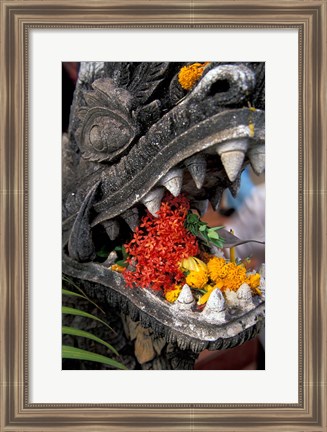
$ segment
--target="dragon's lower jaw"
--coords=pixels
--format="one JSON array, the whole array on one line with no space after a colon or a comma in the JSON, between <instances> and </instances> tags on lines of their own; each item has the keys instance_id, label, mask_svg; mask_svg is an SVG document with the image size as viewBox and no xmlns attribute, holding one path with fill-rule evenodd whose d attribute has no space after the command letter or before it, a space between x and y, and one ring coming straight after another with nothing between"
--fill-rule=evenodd
<instances>
[{"instance_id":1,"label":"dragon's lower jaw","mask_svg":"<svg viewBox=\"0 0 327 432\"><path fill-rule=\"evenodd\" d=\"M127 288L122 275L96 263L78 263L65 255L63 261L63 272L72 277L92 282L92 287L87 287L87 293L118 307L135 321L140 321L144 327L150 327L156 337L164 337L167 342L177 343L180 349L189 349L197 353L205 349L214 350L230 348L243 343L258 334L264 324L265 310L264 267L261 268L261 284L262 296L249 297L246 290L240 290L238 297L238 305L232 307L226 306L222 309L222 304L217 299L213 299L202 312L193 312L191 308L193 304L187 295L180 297L175 304L171 304L161 298L150 290L142 288Z\"/></svg>"}]
</instances>

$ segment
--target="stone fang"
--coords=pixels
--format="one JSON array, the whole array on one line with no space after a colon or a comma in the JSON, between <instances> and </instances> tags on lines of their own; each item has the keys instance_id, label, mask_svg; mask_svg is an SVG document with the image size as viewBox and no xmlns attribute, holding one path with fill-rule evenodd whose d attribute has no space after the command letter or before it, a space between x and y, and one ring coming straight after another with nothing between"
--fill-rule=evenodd
<instances>
[{"instance_id":1,"label":"stone fang","mask_svg":"<svg viewBox=\"0 0 327 432\"><path fill-rule=\"evenodd\" d=\"M232 182L236 179L238 174L241 169L244 160L245 154L244 152L236 150L237 151L225 152L221 155L221 160L224 167L227 175L230 181Z\"/></svg>"},{"instance_id":2,"label":"stone fang","mask_svg":"<svg viewBox=\"0 0 327 432\"><path fill-rule=\"evenodd\" d=\"M219 288L215 288L217 289L213 290L201 315L209 321L226 321L226 303L222 292Z\"/></svg>"},{"instance_id":3,"label":"stone fang","mask_svg":"<svg viewBox=\"0 0 327 432\"><path fill-rule=\"evenodd\" d=\"M265 147L264 145L260 145L254 147L249 150L248 155L251 165L255 173L258 175L262 174L265 170Z\"/></svg>"},{"instance_id":4,"label":"stone fang","mask_svg":"<svg viewBox=\"0 0 327 432\"><path fill-rule=\"evenodd\" d=\"M199 154L191 157L187 159L184 163L184 164L188 169L195 183L197 188L200 189L203 185L205 179L206 171L206 165L207 167L206 159L203 154Z\"/></svg>"},{"instance_id":5,"label":"stone fang","mask_svg":"<svg viewBox=\"0 0 327 432\"><path fill-rule=\"evenodd\" d=\"M207 212L209 203L209 200L196 200L191 203L191 208L193 208L198 211L201 217Z\"/></svg>"},{"instance_id":6,"label":"stone fang","mask_svg":"<svg viewBox=\"0 0 327 432\"><path fill-rule=\"evenodd\" d=\"M195 303L195 301L190 288L187 284L184 284L184 285L181 291L177 300L174 305L175 305L177 309L182 310L190 310Z\"/></svg>"},{"instance_id":7,"label":"stone fang","mask_svg":"<svg viewBox=\"0 0 327 432\"><path fill-rule=\"evenodd\" d=\"M162 188L156 188L149 192L141 201L146 207L151 214L155 217L158 217L157 213L160 208L162 197L163 199L164 193L164 189Z\"/></svg>"},{"instance_id":8,"label":"stone fang","mask_svg":"<svg viewBox=\"0 0 327 432\"><path fill-rule=\"evenodd\" d=\"M217 210L220 204L222 197L223 193L225 189L224 187L218 186L216 189L216 190L212 196L210 197L210 201L212 206L215 211Z\"/></svg>"},{"instance_id":9,"label":"stone fang","mask_svg":"<svg viewBox=\"0 0 327 432\"><path fill-rule=\"evenodd\" d=\"M227 175L230 181L233 182L235 181L241 169L245 156L245 154L249 146L248 139L238 139L229 141L223 144L219 144L216 148L217 153L221 158L222 163L225 169Z\"/></svg>"},{"instance_id":10,"label":"stone fang","mask_svg":"<svg viewBox=\"0 0 327 432\"><path fill-rule=\"evenodd\" d=\"M243 283L239 288L237 291L237 296L239 303L239 305L242 310L246 310L251 309L255 306L254 305L252 297L252 291L249 285L245 283Z\"/></svg>"},{"instance_id":11,"label":"stone fang","mask_svg":"<svg viewBox=\"0 0 327 432\"><path fill-rule=\"evenodd\" d=\"M113 219L114 220L108 220L103 222L103 225L110 240L112 241L116 239L118 237L120 229L120 226L117 220Z\"/></svg>"},{"instance_id":12,"label":"stone fang","mask_svg":"<svg viewBox=\"0 0 327 432\"><path fill-rule=\"evenodd\" d=\"M161 179L160 184L166 188L172 195L176 197L180 194L182 186L183 178L183 170L179 168L174 168L171 170Z\"/></svg>"},{"instance_id":13,"label":"stone fang","mask_svg":"<svg viewBox=\"0 0 327 432\"><path fill-rule=\"evenodd\" d=\"M128 209L122 216L133 232L135 229L139 224L139 216L137 208L133 207L133 208Z\"/></svg>"}]
</instances>

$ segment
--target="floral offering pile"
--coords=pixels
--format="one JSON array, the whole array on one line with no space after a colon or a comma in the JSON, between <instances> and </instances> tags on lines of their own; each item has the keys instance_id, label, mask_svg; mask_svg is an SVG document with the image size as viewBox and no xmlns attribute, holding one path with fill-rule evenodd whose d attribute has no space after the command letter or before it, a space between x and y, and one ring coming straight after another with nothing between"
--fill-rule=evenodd
<instances>
[{"instance_id":1,"label":"floral offering pile","mask_svg":"<svg viewBox=\"0 0 327 432\"><path fill-rule=\"evenodd\" d=\"M124 260L117 263L111 268L122 273L128 287L142 287L161 292L167 301L172 303L176 301L184 285L187 284L191 289L198 305L204 305L214 289L219 288L227 297L230 292L236 292L244 282L248 284L254 294L260 295L260 274L253 272L248 273L244 264L237 260L233 261L213 255L209 252L212 245L223 248L223 239L218 235L221 227L211 228L190 211L190 206L187 198L181 195L177 197L167 193L155 218L149 211L135 230L132 240L122 248Z\"/></svg>"}]
</instances>

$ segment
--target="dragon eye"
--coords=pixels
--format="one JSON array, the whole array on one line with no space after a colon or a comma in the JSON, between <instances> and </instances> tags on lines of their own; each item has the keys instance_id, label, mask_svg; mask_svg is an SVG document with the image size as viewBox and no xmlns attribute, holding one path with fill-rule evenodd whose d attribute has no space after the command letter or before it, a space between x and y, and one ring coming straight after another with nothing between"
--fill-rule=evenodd
<instances>
[{"instance_id":1,"label":"dragon eye","mask_svg":"<svg viewBox=\"0 0 327 432\"><path fill-rule=\"evenodd\" d=\"M81 124L76 134L83 158L93 161L99 162L112 160L125 150L129 146L136 134L136 125L130 113L130 106L131 96L125 89L117 89L111 79L100 79L93 83L93 90L85 93L84 98L87 105L81 108L78 113Z\"/></svg>"}]
</instances>

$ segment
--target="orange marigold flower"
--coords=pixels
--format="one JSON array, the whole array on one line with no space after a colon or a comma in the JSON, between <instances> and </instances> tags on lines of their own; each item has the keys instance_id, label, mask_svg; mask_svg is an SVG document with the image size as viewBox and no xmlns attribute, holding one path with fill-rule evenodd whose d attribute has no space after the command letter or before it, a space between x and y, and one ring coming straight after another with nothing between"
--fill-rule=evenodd
<instances>
[{"instance_id":1,"label":"orange marigold flower","mask_svg":"<svg viewBox=\"0 0 327 432\"><path fill-rule=\"evenodd\" d=\"M211 280L215 282L220 276L220 274L221 270L226 263L225 259L218 257L213 257L208 261L207 266Z\"/></svg>"},{"instance_id":2,"label":"orange marigold flower","mask_svg":"<svg viewBox=\"0 0 327 432\"><path fill-rule=\"evenodd\" d=\"M188 66L186 66L182 67L178 75L178 79L179 83L183 89L188 90L190 90L203 74L205 67L208 63L209 62L204 62L206 63L194 63Z\"/></svg>"}]
</instances>

